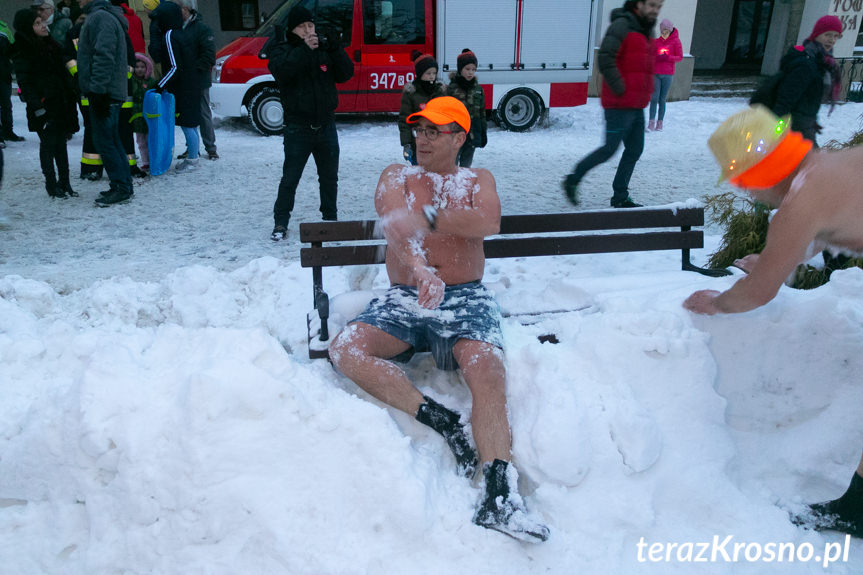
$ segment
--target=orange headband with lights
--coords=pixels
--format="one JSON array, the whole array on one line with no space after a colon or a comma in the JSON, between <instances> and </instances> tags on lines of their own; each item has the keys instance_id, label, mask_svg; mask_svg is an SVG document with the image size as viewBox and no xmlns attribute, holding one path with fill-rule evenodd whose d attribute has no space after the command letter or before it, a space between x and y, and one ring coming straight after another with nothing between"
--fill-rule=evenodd
<instances>
[{"instance_id":1,"label":"orange headband with lights","mask_svg":"<svg viewBox=\"0 0 863 575\"><path fill-rule=\"evenodd\" d=\"M744 189L765 189L773 187L787 177L800 163L813 146L812 141L804 140L800 132L790 131L787 135L770 154L756 164L737 176L728 180L731 184Z\"/></svg>"}]
</instances>

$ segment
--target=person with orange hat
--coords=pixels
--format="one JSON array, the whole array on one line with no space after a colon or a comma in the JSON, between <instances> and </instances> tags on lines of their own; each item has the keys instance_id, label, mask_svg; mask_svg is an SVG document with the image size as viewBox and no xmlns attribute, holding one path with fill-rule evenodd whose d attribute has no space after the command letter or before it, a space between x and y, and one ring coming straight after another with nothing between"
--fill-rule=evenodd
<instances>
[{"instance_id":1,"label":"person with orange hat","mask_svg":"<svg viewBox=\"0 0 863 575\"><path fill-rule=\"evenodd\" d=\"M788 118L779 118L762 106L755 106L729 117L709 139L709 146L722 170L720 181L728 179L732 185L745 189L756 200L779 208L770 224L765 248L759 256L747 256L741 266L749 272L726 291L698 290L683 302L685 308L698 314L741 313L765 305L773 299L785 280L799 264L826 248L858 254L863 252L863 198L859 182L859 166L863 165L863 146L834 151L813 150L813 143L788 127ZM837 500L812 505L807 513L794 517L793 522L807 527L842 531L863 538L863 458L860 463L845 494Z\"/></svg>"},{"instance_id":2,"label":"person with orange hat","mask_svg":"<svg viewBox=\"0 0 863 575\"><path fill-rule=\"evenodd\" d=\"M416 138L418 167L394 164L383 170L374 198L387 243L386 266L391 286L384 295L377 297L331 341L330 356L336 369L374 397L406 413L441 434L455 457L457 473L471 479L480 461L486 486L472 522L533 543L547 540L550 530L528 514L517 487L517 472L511 461L512 438L506 408L506 381L500 311L491 291L481 284L485 262L483 239L499 232L501 208L494 178L486 169L459 169L456 158L471 128L469 112L460 100L447 96L431 99L423 110L407 117ZM394 360L406 360L417 351L430 351L439 369L460 370L473 398L470 420L476 449L471 443L459 413L420 392Z\"/></svg>"}]
</instances>

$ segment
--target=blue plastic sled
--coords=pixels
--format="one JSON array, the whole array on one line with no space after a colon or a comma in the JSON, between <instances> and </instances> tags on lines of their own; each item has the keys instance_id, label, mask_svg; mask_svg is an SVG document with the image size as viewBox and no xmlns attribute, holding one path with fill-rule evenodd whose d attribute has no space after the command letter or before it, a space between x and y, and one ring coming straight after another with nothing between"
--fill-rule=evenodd
<instances>
[{"instance_id":1,"label":"blue plastic sled","mask_svg":"<svg viewBox=\"0 0 863 575\"><path fill-rule=\"evenodd\" d=\"M159 175L165 173L171 166L173 159L175 120L175 100L173 95L168 92L159 93L151 89L146 92L143 104L143 114L148 127L148 144L150 164L150 174Z\"/></svg>"}]
</instances>

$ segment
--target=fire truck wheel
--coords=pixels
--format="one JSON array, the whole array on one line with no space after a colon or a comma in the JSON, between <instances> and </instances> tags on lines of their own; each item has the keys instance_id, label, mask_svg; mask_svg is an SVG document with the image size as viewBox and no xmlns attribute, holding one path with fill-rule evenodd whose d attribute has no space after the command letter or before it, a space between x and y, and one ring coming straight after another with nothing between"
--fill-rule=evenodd
<instances>
[{"instance_id":1,"label":"fire truck wheel","mask_svg":"<svg viewBox=\"0 0 863 575\"><path fill-rule=\"evenodd\" d=\"M497 116L501 127L509 131L520 132L526 131L535 125L541 116L544 107L540 96L534 91L528 88L518 88L508 92L501 101L497 110Z\"/></svg>"},{"instance_id":2,"label":"fire truck wheel","mask_svg":"<svg viewBox=\"0 0 863 575\"><path fill-rule=\"evenodd\" d=\"M274 87L264 87L257 92L250 100L248 106L248 114L250 122L257 131L266 136L277 135L282 132L283 120L284 114L278 90Z\"/></svg>"}]
</instances>

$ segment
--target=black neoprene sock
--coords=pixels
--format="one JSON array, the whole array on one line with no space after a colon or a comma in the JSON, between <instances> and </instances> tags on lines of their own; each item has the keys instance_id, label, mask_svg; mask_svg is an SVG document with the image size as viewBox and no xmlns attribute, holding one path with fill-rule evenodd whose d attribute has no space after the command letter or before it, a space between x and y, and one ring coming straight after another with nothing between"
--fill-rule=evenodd
<instances>
[{"instance_id":1,"label":"black neoprene sock","mask_svg":"<svg viewBox=\"0 0 863 575\"><path fill-rule=\"evenodd\" d=\"M426 403L421 404L416 415L416 420L430 427L442 435L456 458L458 474L469 478L474 475L478 462L476 452L471 445L463 426L460 422L460 417L458 413L445 407L425 395Z\"/></svg>"}]
</instances>

